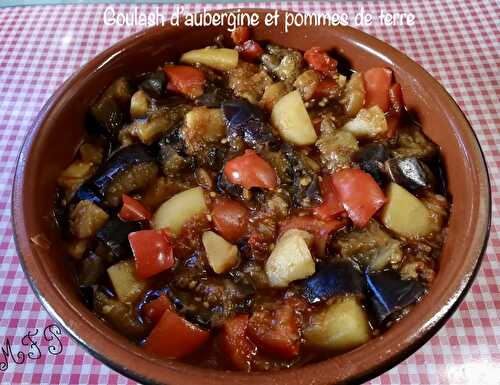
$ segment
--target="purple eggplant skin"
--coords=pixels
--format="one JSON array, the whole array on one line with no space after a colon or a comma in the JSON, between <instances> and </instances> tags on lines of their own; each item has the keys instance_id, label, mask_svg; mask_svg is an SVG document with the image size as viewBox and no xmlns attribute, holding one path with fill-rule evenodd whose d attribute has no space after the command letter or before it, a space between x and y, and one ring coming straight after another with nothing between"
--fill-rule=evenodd
<instances>
[{"instance_id":1,"label":"purple eggplant skin","mask_svg":"<svg viewBox=\"0 0 500 385\"><path fill-rule=\"evenodd\" d=\"M226 101L221 104L224 119L228 128L228 136L230 140L238 137L243 139L248 145L254 147L258 144L262 144L277 141L269 127L265 122L265 118L263 112L256 106L244 100L236 99L234 100Z\"/></svg>"},{"instance_id":2,"label":"purple eggplant skin","mask_svg":"<svg viewBox=\"0 0 500 385\"><path fill-rule=\"evenodd\" d=\"M96 238L109 248L116 261L124 259L131 255L131 251L128 240L128 235L133 232L141 230L141 226L139 222L124 222L113 216L96 234Z\"/></svg>"},{"instance_id":3,"label":"purple eggplant skin","mask_svg":"<svg viewBox=\"0 0 500 385\"><path fill-rule=\"evenodd\" d=\"M385 166L392 181L413 192L433 187L435 183L435 179L432 172L424 162L414 157L409 157L405 158L393 158L386 161Z\"/></svg>"},{"instance_id":4,"label":"purple eggplant skin","mask_svg":"<svg viewBox=\"0 0 500 385\"><path fill-rule=\"evenodd\" d=\"M144 79L140 82L139 87L153 97L157 98L162 96L166 88L167 79L164 71L159 70L154 72L147 74Z\"/></svg>"},{"instance_id":5,"label":"purple eggplant skin","mask_svg":"<svg viewBox=\"0 0 500 385\"><path fill-rule=\"evenodd\" d=\"M316 273L304 281L302 295L309 303L314 304L328 299L335 296L351 294L363 296L365 292L365 284L363 275L355 265L351 261L345 260L337 261L319 264L317 267Z\"/></svg>"},{"instance_id":6,"label":"purple eggplant skin","mask_svg":"<svg viewBox=\"0 0 500 385\"><path fill-rule=\"evenodd\" d=\"M362 170L370 174L378 184L382 187L389 181L384 168L384 162L389 158L390 154L387 146L382 143L372 143L364 146L352 156L352 160L357 163Z\"/></svg>"},{"instance_id":7,"label":"purple eggplant skin","mask_svg":"<svg viewBox=\"0 0 500 385\"><path fill-rule=\"evenodd\" d=\"M447 188L448 183L447 182L447 176L442 157L439 153L427 162L428 166L435 178L434 189L435 192L446 197L449 195Z\"/></svg>"},{"instance_id":8,"label":"purple eggplant skin","mask_svg":"<svg viewBox=\"0 0 500 385\"><path fill-rule=\"evenodd\" d=\"M103 166L99 174L94 179L92 183L95 189L101 196L105 196L108 188L112 183L114 178L120 174L126 171L133 166L144 163L156 163L147 146L141 143L136 143L117 150L108 160Z\"/></svg>"},{"instance_id":9,"label":"purple eggplant skin","mask_svg":"<svg viewBox=\"0 0 500 385\"><path fill-rule=\"evenodd\" d=\"M419 300L425 293L426 289L419 281L411 279L409 280L404 280L400 277L399 273L393 270L386 270L378 272L366 272L365 274L368 291L368 295L370 304L378 324L382 324L396 315L402 310L408 306L413 304Z\"/></svg>"}]
</instances>

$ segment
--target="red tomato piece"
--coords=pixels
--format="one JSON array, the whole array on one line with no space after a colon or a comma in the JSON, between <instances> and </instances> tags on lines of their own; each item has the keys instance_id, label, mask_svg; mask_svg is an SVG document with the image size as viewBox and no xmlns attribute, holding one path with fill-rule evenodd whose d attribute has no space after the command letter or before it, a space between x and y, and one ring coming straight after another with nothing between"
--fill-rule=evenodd
<instances>
[{"instance_id":1,"label":"red tomato piece","mask_svg":"<svg viewBox=\"0 0 500 385\"><path fill-rule=\"evenodd\" d=\"M169 79L169 84L167 85L167 89L175 92L179 92L193 99L203 94L203 90L206 80L203 72L196 68L189 66L176 65L172 66L164 66L164 71Z\"/></svg>"},{"instance_id":2,"label":"red tomato piece","mask_svg":"<svg viewBox=\"0 0 500 385\"><path fill-rule=\"evenodd\" d=\"M390 111L387 117L387 122L389 128L386 135L387 138L393 138L396 134L399 125L401 121L402 115L404 108L404 102L402 94L401 87L399 83L394 83L389 90L389 97L391 106Z\"/></svg>"},{"instance_id":3,"label":"red tomato piece","mask_svg":"<svg viewBox=\"0 0 500 385\"><path fill-rule=\"evenodd\" d=\"M284 359L291 359L297 356L300 350L300 327L298 318L294 311L293 307L286 303L278 305L275 309L263 309L253 313L249 320L247 332L251 340L256 344L258 348L268 353Z\"/></svg>"},{"instance_id":4,"label":"red tomato piece","mask_svg":"<svg viewBox=\"0 0 500 385\"><path fill-rule=\"evenodd\" d=\"M246 313L235 317L225 322L221 336L222 348L236 368L241 370L250 371L252 366L253 359L257 352L257 348L246 335L249 317Z\"/></svg>"},{"instance_id":5,"label":"red tomato piece","mask_svg":"<svg viewBox=\"0 0 500 385\"><path fill-rule=\"evenodd\" d=\"M318 47L313 47L304 52L304 58L307 62L311 68L322 73L326 75L334 75L337 71L337 61L329 56L324 50Z\"/></svg>"},{"instance_id":6,"label":"red tomato piece","mask_svg":"<svg viewBox=\"0 0 500 385\"><path fill-rule=\"evenodd\" d=\"M174 265L173 248L165 232L158 230L142 230L128 234L128 239L134 256L137 276L144 279L148 278L158 273L170 268Z\"/></svg>"},{"instance_id":7,"label":"red tomato piece","mask_svg":"<svg viewBox=\"0 0 500 385\"><path fill-rule=\"evenodd\" d=\"M247 41L250 37L250 28L247 26L239 26L238 28L237 26L233 32L231 32L231 37L234 43L238 45L240 45Z\"/></svg>"},{"instance_id":8,"label":"red tomato piece","mask_svg":"<svg viewBox=\"0 0 500 385\"><path fill-rule=\"evenodd\" d=\"M235 242L241 238L246 233L249 219L248 209L242 204L236 201L229 199L220 199L215 202L211 213L212 217L212 220L218 233L227 240L231 242Z\"/></svg>"},{"instance_id":9,"label":"red tomato piece","mask_svg":"<svg viewBox=\"0 0 500 385\"><path fill-rule=\"evenodd\" d=\"M376 67L368 70L363 73L364 84L366 93L365 96L365 107L370 107L377 105L385 112L387 112L390 106L389 91L392 81L392 71L389 69L380 67Z\"/></svg>"},{"instance_id":10,"label":"red tomato piece","mask_svg":"<svg viewBox=\"0 0 500 385\"><path fill-rule=\"evenodd\" d=\"M210 334L208 331L203 330L189 322L171 310L166 309L160 319L149 335L144 344L144 349L149 352L165 358L181 358L197 350L202 344L206 342Z\"/></svg>"},{"instance_id":11,"label":"red tomato piece","mask_svg":"<svg viewBox=\"0 0 500 385\"><path fill-rule=\"evenodd\" d=\"M362 228L368 224L371 217L385 204L386 200L384 193L371 175L361 170L353 168L350 168L341 170L331 175L334 187L349 217L357 227Z\"/></svg>"},{"instance_id":12,"label":"red tomato piece","mask_svg":"<svg viewBox=\"0 0 500 385\"><path fill-rule=\"evenodd\" d=\"M239 54L242 59L249 61L255 61L259 59L263 55L264 51L260 44L252 40L247 40L241 45L235 47Z\"/></svg>"},{"instance_id":13,"label":"red tomato piece","mask_svg":"<svg viewBox=\"0 0 500 385\"><path fill-rule=\"evenodd\" d=\"M343 222L334 219L328 220L323 220L316 218L313 216L295 216L284 221L280 228L280 234L290 229L298 229L310 232L314 235L314 240L316 251L319 256L323 256L325 254L326 244L331 233L336 231L344 226Z\"/></svg>"},{"instance_id":14,"label":"red tomato piece","mask_svg":"<svg viewBox=\"0 0 500 385\"><path fill-rule=\"evenodd\" d=\"M152 216L150 211L138 201L124 194L123 193L122 198L123 204L118 216L122 221L134 221L149 220Z\"/></svg>"},{"instance_id":15,"label":"red tomato piece","mask_svg":"<svg viewBox=\"0 0 500 385\"><path fill-rule=\"evenodd\" d=\"M326 98L330 97L334 95L337 89L337 82L333 80L324 80L320 82L319 82L315 88L313 94L313 98L322 98L326 97Z\"/></svg>"},{"instance_id":16,"label":"red tomato piece","mask_svg":"<svg viewBox=\"0 0 500 385\"><path fill-rule=\"evenodd\" d=\"M172 310L172 306L170 301L166 295L162 294L157 298L146 304L142 307L141 315L155 324L157 324L166 310Z\"/></svg>"},{"instance_id":17,"label":"red tomato piece","mask_svg":"<svg viewBox=\"0 0 500 385\"><path fill-rule=\"evenodd\" d=\"M313 208L313 214L319 218L323 220L327 220L331 219L345 211L344 208L334 189L333 183L331 175L325 175L320 185L321 195L322 193L323 202L320 206Z\"/></svg>"},{"instance_id":18,"label":"red tomato piece","mask_svg":"<svg viewBox=\"0 0 500 385\"><path fill-rule=\"evenodd\" d=\"M247 189L254 187L272 189L276 187L278 182L276 172L267 161L262 158L253 150L246 149L243 155L234 158L227 162L224 168L224 173L229 182L235 184L240 185Z\"/></svg>"}]
</instances>

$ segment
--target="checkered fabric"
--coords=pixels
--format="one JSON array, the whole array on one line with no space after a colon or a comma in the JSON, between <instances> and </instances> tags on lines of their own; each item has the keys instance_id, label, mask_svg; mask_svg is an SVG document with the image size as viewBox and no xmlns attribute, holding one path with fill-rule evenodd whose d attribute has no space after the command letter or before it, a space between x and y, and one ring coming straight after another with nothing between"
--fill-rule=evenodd
<instances>
[{"instance_id":1,"label":"checkered fabric","mask_svg":"<svg viewBox=\"0 0 500 385\"><path fill-rule=\"evenodd\" d=\"M467 115L479 138L487 160L492 184L493 214L490 242L480 271L468 295L457 311L436 336L403 363L370 382L370 384L467 384L500 385L500 264L500 123L498 106L499 98L499 1L452 1L408 0L401 2L319 2L247 3L206 6L210 9L224 7L261 7L308 11L346 12L352 15L363 6L366 12L377 14L383 9L392 12L413 12L416 17L416 25L391 27L376 24L361 28L404 52L419 63L444 85ZM33 294L21 269L15 247L10 219L10 195L17 154L28 128L43 104L62 82L88 60L112 44L136 31L140 27L106 27L103 22L104 5L67 5L0 8L0 344L7 351L7 340L14 354L20 350L29 352L29 341L23 337L29 332L39 331L33 338L40 341L40 354L32 350L32 357L17 357L17 363L10 358L7 368L0 349L0 384L135 384L93 358L63 333L61 354L53 355L47 351L51 342L41 337L44 329L53 322ZM125 11L133 9L133 5L115 5L116 10ZM165 14L172 12L174 5L164 5L159 8ZM185 5L191 11L203 9L204 5ZM140 11L153 10L153 5L138 6Z\"/></svg>"}]
</instances>

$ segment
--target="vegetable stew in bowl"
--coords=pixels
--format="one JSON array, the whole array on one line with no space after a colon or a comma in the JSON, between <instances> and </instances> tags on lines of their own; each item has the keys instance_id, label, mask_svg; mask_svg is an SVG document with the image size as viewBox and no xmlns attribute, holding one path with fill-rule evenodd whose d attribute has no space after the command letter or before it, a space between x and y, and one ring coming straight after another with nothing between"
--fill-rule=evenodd
<instances>
[{"instance_id":1,"label":"vegetable stew in bowl","mask_svg":"<svg viewBox=\"0 0 500 385\"><path fill-rule=\"evenodd\" d=\"M177 62L166 62L152 72L118 78L97 97L88 112L87 132L72 163L59 175L56 217L72 261L83 300L101 319L154 355L183 360L203 367L257 371L299 366L356 348L400 320L431 288L445 236L449 208L446 180L438 146L427 138L405 107L402 92L390 68L372 68L361 73L339 67L335 57L314 46L305 52L252 40L249 29L241 26L232 34L233 42L216 39L213 46L185 52Z\"/></svg>"}]
</instances>

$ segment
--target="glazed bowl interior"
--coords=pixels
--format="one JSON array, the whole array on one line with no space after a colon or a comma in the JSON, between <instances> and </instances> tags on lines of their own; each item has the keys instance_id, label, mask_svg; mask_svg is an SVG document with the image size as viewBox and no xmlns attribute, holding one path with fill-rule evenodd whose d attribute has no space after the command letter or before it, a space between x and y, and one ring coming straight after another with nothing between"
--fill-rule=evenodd
<instances>
[{"instance_id":1,"label":"glazed bowl interior","mask_svg":"<svg viewBox=\"0 0 500 385\"><path fill-rule=\"evenodd\" d=\"M285 35L280 27L270 28L262 26L255 28L255 38L303 50L315 46L334 50L356 70L363 70L375 66L386 66L393 69L397 81L401 84L406 106L418 116L426 134L441 147L448 176L449 188L453 202L447 239L439 262L439 270L429 294L400 322L359 348L339 356L300 368L267 373L224 372L199 368L178 362L153 358L103 323L84 306L68 268L58 232L52 217L56 179L73 157L84 132L84 116L93 98L117 77L153 70L166 60L176 60L183 51L212 44L215 35L228 32L223 28L158 27L144 31L117 44L94 59L61 87L42 110L27 138L20 155L13 192L13 216L17 246L23 266L33 288L50 314L60 322L72 336L94 355L117 370L142 382L174 384L314 384L328 384L367 379L396 364L413 352L432 336L454 310L467 290L477 270L487 238L490 210L488 177L483 157L473 132L464 116L451 98L433 78L403 54L370 36L348 27L293 28ZM29 238L42 233L50 243L49 249L32 243Z\"/></svg>"}]
</instances>

